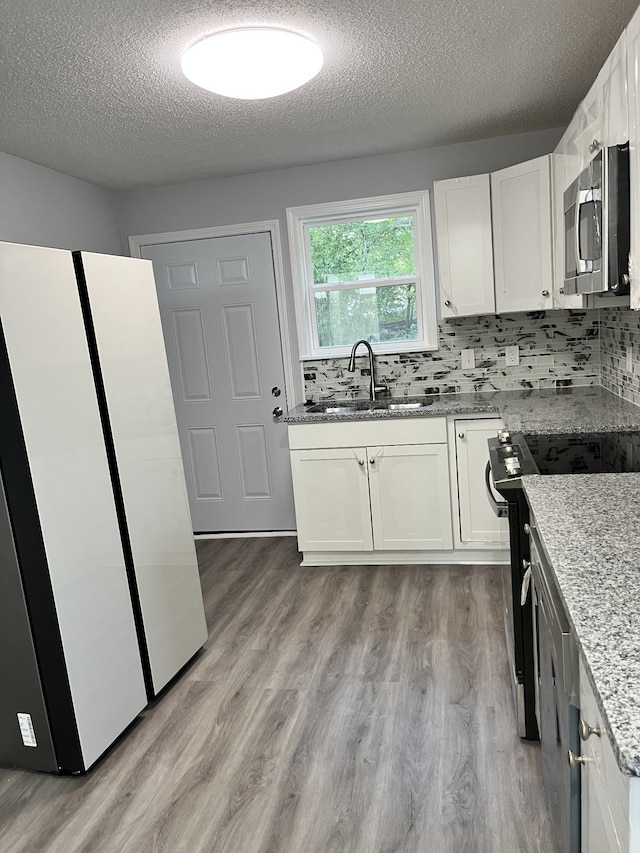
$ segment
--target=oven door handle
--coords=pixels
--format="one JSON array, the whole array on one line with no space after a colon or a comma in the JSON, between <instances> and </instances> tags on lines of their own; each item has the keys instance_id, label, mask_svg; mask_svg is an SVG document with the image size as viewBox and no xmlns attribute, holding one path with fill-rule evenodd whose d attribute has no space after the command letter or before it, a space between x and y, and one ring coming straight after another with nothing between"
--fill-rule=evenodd
<instances>
[{"instance_id":1,"label":"oven door handle","mask_svg":"<svg viewBox=\"0 0 640 853\"><path fill-rule=\"evenodd\" d=\"M506 518L508 515L508 503L505 501L496 501L491 484L491 464L488 460L485 470L485 479L487 494L493 510L498 518Z\"/></svg>"}]
</instances>

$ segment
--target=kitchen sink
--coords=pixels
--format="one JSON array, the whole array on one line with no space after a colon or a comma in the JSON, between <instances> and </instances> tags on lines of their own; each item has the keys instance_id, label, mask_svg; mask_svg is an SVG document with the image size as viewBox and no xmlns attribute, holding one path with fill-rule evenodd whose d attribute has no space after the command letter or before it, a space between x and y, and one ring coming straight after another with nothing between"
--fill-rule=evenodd
<instances>
[{"instance_id":1,"label":"kitchen sink","mask_svg":"<svg viewBox=\"0 0 640 853\"><path fill-rule=\"evenodd\" d=\"M421 401L395 402L388 400L364 401L351 401L341 402L335 401L324 403L319 403L308 407L307 412L314 414L352 414L360 412L371 412L417 410L422 409L432 404L432 401L426 399Z\"/></svg>"}]
</instances>

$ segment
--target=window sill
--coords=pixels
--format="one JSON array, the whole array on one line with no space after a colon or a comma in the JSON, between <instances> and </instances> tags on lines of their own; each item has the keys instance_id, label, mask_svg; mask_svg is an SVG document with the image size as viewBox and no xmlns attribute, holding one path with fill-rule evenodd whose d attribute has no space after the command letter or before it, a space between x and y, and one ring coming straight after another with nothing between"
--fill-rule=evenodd
<instances>
[{"instance_id":1,"label":"window sill","mask_svg":"<svg viewBox=\"0 0 640 853\"><path fill-rule=\"evenodd\" d=\"M372 349L375 356L391 355L401 353L412 353L434 352L438 350L438 345L429 343L422 341L413 341L400 344L372 344ZM336 358L350 358L352 347L334 347L332 348L325 348L316 351L310 354L299 354L299 362L333 359ZM364 354L365 350L358 350L358 357Z\"/></svg>"}]
</instances>

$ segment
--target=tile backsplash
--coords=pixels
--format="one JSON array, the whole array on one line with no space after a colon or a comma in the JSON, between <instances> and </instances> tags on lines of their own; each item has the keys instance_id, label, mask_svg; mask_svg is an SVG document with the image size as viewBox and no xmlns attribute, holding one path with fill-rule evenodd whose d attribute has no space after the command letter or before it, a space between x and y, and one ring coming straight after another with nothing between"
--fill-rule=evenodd
<instances>
[{"instance_id":1,"label":"tile backsplash","mask_svg":"<svg viewBox=\"0 0 640 853\"><path fill-rule=\"evenodd\" d=\"M624 307L615 307L600 310L600 333L601 383L605 388L640 406L640 313ZM626 358L629 345L633 346L632 371L627 370Z\"/></svg>"},{"instance_id":2,"label":"tile backsplash","mask_svg":"<svg viewBox=\"0 0 640 853\"><path fill-rule=\"evenodd\" d=\"M600 353L598 327L598 309L579 311L535 312L460 318L439 322L439 349L435 351L375 356L377 379L389 385L394 396L555 387L600 384ZM347 358L308 361L303 364L306 398L315 400L332 397L366 396L368 392L368 362L365 351L360 349L355 374L347 372ZM519 346L520 362L518 366L505 366L505 350L506 346ZM460 352L464 349L473 349L475 353L475 369L462 369ZM637 356L640 362L640 332L636 320ZM640 401L640 386L636 380L635 387Z\"/></svg>"}]
</instances>

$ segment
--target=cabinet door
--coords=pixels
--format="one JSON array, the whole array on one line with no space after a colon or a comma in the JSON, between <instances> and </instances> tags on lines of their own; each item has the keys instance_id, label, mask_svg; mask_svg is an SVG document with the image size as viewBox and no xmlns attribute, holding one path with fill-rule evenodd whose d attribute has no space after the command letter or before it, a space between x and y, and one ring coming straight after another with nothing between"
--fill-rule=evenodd
<instances>
[{"instance_id":1,"label":"cabinet door","mask_svg":"<svg viewBox=\"0 0 640 853\"><path fill-rule=\"evenodd\" d=\"M601 128L601 135L598 139L602 147L606 147L623 144L629 140L628 121L627 65L626 52L627 39L625 30L617 42L597 78L600 91L602 115Z\"/></svg>"},{"instance_id":2,"label":"cabinet door","mask_svg":"<svg viewBox=\"0 0 640 853\"><path fill-rule=\"evenodd\" d=\"M371 523L366 448L344 448L343 449L299 450L291 452L292 473L299 549L303 551L371 551L373 546Z\"/></svg>"},{"instance_id":3,"label":"cabinet door","mask_svg":"<svg viewBox=\"0 0 640 853\"><path fill-rule=\"evenodd\" d=\"M582 768L581 775L581 853L622 853L608 808L605 793L595 768L587 764Z\"/></svg>"},{"instance_id":4,"label":"cabinet door","mask_svg":"<svg viewBox=\"0 0 640 853\"><path fill-rule=\"evenodd\" d=\"M630 268L631 282L630 303L631 309L640 310L640 8L631 20L626 32L627 68L629 119L631 206L630 215L631 234L630 239Z\"/></svg>"},{"instance_id":5,"label":"cabinet door","mask_svg":"<svg viewBox=\"0 0 640 853\"><path fill-rule=\"evenodd\" d=\"M551 202L550 195L550 156L547 155L491 174L496 306L497 313L546 309L552 307Z\"/></svg>"},{"instance_id":6,"label":"cabinet door","mask_svg":"<svg viewBox=\"0 0 640 853\"><path fill-rule=\"evenodd\" d=\"M451 507L446 444L368 447L368 455L374 546L375 550L442 550L452 548Z\"/></svg>"},{"instance_id":7,"label":"cabinet door","mask_svg":"<svg viewBox=\"0 0 640 853\"><path fill-rule=\"evenodd\" d=\"M602 125L603 121L601 80L596 79L578 108L580 130L576 141L578 153L580 159L579 172L583 169L601 148L602 142Z\"/></svg>"},{"instance_id":8,"label":"cabinet door","mask_svg":"<svg viewBox=\"0 0 640 853\"><path fill-rule=\"evenodd\" d=\"M494 437L503 424L499 419L480 420L459 420L455 422L455 439L459 510L459 532L461 544L491 544L495 547L500 547L508 542L508 520L497 517L491 505L486 489L485 471L488 458L487 440ZM496 492L495 497L497 501L505 500Z\"/></svg>"},{"instance_id":9,"label":"cabinet door","mask_svg":"<svg viewBox=\"0 0 640 853\"><path fill-rule=\"evenodd\" d=\"M490 187L488 174L434 182L434 201L439 271L441 314L442 318L495 313Z\"/></svg>"}]
</instances>

